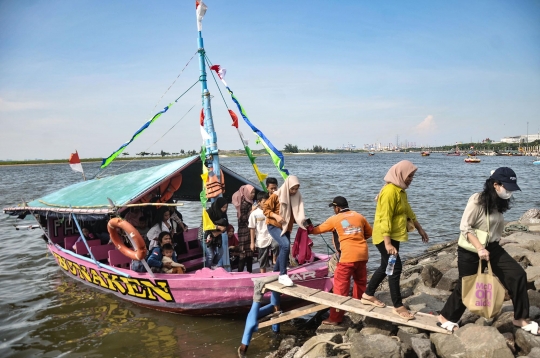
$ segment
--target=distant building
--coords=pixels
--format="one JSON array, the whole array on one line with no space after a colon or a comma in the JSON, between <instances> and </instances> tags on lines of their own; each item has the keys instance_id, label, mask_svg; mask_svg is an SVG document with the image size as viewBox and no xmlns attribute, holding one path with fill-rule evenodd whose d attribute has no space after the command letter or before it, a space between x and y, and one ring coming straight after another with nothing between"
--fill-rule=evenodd
<instances>
[{"instance_id":1,"label":"distant building","mask_svg":"<svg viewBox=\"0 0 540 358\"><path fill-rule=\"evenodd\" d=\"M518 143L523 142L527 143L528 142L532 142L540 139L540 134L530 134L528 135L521 135L515 136L503 137L501 140L502 143Z\"/></svg>"}]
</instances>

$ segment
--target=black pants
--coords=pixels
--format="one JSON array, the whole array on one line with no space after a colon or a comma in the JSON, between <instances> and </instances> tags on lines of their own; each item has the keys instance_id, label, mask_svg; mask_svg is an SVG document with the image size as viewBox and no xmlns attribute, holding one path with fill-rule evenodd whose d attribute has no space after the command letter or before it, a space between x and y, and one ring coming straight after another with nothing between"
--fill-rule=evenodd
<instances>
[{"instance_id":1,"label":"black pants","mask_svg":"<svg viewBox=\"0 0 540 358\"><path fill-rule=\"evenodd\" d=\"M493 274L497 276L503 285L508 291L513 303L514 309L514 319L524 319L529 317L529 302L527 290L527 277L525 272L521 266L500 246L498 242L488 244L486 249L488 250ZM456 322L460 319L466 308L462 301L462 277L472 275L477 273L479 260L478 254L458 247L458 261L459 279L454 290L440 313L445 319ZM487 262L483 260L482 270L487 266Z\"/></svg>"},{"instance_id":2,"label":"black pants","mask_svg":"<svg viewBox=\"0 0 540 358\"><path fill-rule=\"evenodd\" d=\"M386 274L386 269L390 255L387 252L384 241L376 245L381 255L381 263L380 265L373 274L369 282L365 293L370 296L374 295L376 290L387 275ZM402 263L399 255L398 254L392 275L388 276L389 288L392 301L395 308L403 306L400 288L400 277L402 270ZM391 239L391 244L399 251L399 246L400 242Z\"/></svg>"},{"instance_id":3,"label":"black pants","mask_svg":"<svg viewBox=\"0 0 540 358\"><path fill-rule=\"evenodd\" d=\"M238 272L242 272L244 271L244 267L247 267L247 272L252 273L252 271L253 257L251 256L247 257L247 256L238 260Z\"/></svg>"}]
</instances>

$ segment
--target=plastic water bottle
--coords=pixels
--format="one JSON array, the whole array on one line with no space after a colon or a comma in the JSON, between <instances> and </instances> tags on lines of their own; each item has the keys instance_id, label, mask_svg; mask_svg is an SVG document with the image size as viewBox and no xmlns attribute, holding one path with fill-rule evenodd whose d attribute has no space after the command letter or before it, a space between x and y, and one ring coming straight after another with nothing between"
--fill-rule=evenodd
<instances>
[{"instance_id":1,"label":"plastic water bottle","mask_svg":"<svg viewBox=\"0 0 540 358\"><path fill-rule=\"evenodd\" d=\"M397 259L395 255L391 255L389 258L388 263L386 270L386 273L388 276L393 274L395 264Z\"/></svg>"}]
</instances>

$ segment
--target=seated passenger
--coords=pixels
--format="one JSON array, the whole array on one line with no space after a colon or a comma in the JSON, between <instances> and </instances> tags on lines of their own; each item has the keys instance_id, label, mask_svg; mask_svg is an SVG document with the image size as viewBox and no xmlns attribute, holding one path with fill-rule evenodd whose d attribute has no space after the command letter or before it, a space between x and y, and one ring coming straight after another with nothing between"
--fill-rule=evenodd
<instances>
[{"instance_id":1,"label":"seated passenger","mask_svg":"<svg viewBox=\"0 0 540 358\"><path fill-rule=\"evenodd\" d=\"M162 263L171 263L172 268L171 269L163 268L163 273L168 273L181 274L185 273L185 266L181 264L176 262L176 257L173 258L174 253L175 254L173 246L170 244L165 244L161 246L162 255L163 253Z\"/></svg>"},{"instance_id":2,"label":"seated passenger","mask_svg":"<svg viewBox=\"0 0 540 358\"><path fill-rule=\"evenodd\" d=\"M96 239L96 236L92 233L91 232L89 228L85 226L85 227L82 228L82 235L80 236L79 237L73 245L72 249L75 251L75 247L78 242L82 241L83 236L87 241Z\"/></svg>"},{"instance_id":3,"label":"seated passenger","mask_svg":"<svg viewBox=\"0 0 540 358\"><path fill-rule=\"evenodd\" d=\"M207 212L214 225L216 226L215 230L205 231L204 234L206 248L205 263L205 267L211 268L211 266L217 265L220 261L223 254L222 247L222 239L221 235L225 232L229 224L228 222L227 211L228 205L226 199L221 196L214 201L209 209L207 209Z\"/></svg>"},{"instance_id":4,"label":"seated passenger","mask_svg":"<svg viewBox=\"0 0 540 358\"><path fill-rule=\"evenodd\" d=\"M165 269L170 269L173 267L171 262L162 262L163 258L162 246L167 244L172 245L171 236L169 232L161 232L156 240L158 246L154 247L149 253L146 260L152 271L158 273ZM174 252L171 259L175 262L177 262L176 255Z\"/></svg>"}]
</instances>

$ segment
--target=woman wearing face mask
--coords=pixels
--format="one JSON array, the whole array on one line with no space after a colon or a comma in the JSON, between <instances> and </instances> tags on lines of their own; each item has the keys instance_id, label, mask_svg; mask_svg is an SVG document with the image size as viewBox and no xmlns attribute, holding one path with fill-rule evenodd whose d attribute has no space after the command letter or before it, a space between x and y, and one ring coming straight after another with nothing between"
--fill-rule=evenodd
<instances>
[{"instance_id":1,"label":"woman wearing face mask","mask_svg":"<svg viewBox=\"0 0 540 358\"><path fill-rule=\"evenodd\" d=\"M398 255L400 244L408 241L408 231L407 224L409 220L414 225L425 244L429 241L428 236L419 223L408 202L406 190L410 185L417 170L416 166L409 161L403 160L391 167L384 178L386 183L380 191L376 199L377 203L373 228L372 239L373 243L381 254L381 263L372 276L366 290L361 299L362 303L384 308L384 303L374 297L375 292L386 276L386 270L390 256L397 256L392 275L388 275L389 289L394 308L393 313L404 319L413 319L414 317L403 304L400 289L400 277L402 269L402 263L399 255Z\"/></svg>"},{"instance_id":2,"label":"woman wearing face mask","mask_svg":"<svg viewBox=\"0 0 540 358\"><path fill-rule=\"evenodd\" d=\"M490 261L493 272L500 280L512 298L514 309L514 317L513 324L533 334L538 336L538 323L528 321L529 313L529 303L527 291L527 278L524 270L499 244L504 227L503 213L510 208L512 193L520 189L517 184L516 173L511 169L504 166L494 171L486 181L482 192L473 194L469 199L461 220L460 231L476 249L476 252L469 251L461 247L457 248L459 277L455 288L438 317L440 326L450 331L459 327L455 322L460 319L466 308L462 301L462 277L477 274L479 260ZM483 246L475 235L475 228L489 233L487 247ZM488 263L483 263L483 270ZM487 222L489 212L489 227Z\"/></svg>"}]
</instances>

